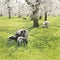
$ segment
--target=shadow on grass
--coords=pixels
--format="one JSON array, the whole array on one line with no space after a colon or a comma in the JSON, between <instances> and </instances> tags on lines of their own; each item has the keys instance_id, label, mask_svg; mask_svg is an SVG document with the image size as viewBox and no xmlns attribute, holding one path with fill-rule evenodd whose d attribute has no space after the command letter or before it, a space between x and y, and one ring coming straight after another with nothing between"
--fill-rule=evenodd
<instances>
[{"instance_id":1,"label":"shadow on grass","mask_svg":"<svg viewBox=\"0 0 60 60\"><path fill-rule=\"evenodd\" d=\"M33 29L35 28L31 27L33 26L27 28L27 29L29 32Z\"/></svg>"}]
</instances>

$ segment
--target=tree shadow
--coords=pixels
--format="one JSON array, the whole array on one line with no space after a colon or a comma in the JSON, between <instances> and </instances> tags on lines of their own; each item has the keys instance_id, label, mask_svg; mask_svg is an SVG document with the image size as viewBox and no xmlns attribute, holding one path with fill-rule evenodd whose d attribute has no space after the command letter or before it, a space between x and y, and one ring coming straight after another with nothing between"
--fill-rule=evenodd
<instances>
[{"instance_id":1,"label":"tree shadow","mask_svg":"<svg viewBox=\"0 0 60 60\"><path fill-rule=\"evenodd\" d=\"M27 28L27 29L29 32L33 29L35 28L31 27L33 26Z\"/></svg>"}]
</instances>

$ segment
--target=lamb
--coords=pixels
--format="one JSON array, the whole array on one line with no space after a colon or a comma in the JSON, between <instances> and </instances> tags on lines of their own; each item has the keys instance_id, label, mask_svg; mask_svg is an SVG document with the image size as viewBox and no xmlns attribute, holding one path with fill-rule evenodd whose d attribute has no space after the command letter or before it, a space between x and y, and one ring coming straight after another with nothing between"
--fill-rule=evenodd
<instances>
[{"instance_id":1,"label":"lamb","mask_svg":"<svg viewBox=\"0 0 60 60\"><path fill-rule=\"evenodd\" d=\"M12 40L17 41L17 37L15 36L10 36L9 39L9 44L13 43L12 42Z\"/></svg>"},{"instance_id":2,"label":"lamb","mask_svg":"<svg viewBox=\"0 0 60 60\"><path fill-rule=\"evenodd\" d=\"M19 30L15 33L15 36L19 37L17 39L17 43L19 47L19 44L23 44L21 43L27 44L28 32L27 30L23 29Z\"/></svg>"},{"instance_id":3,"label":"lamb","mask_svg":"<svg viewBox=\"0 0 60 60\"><path fill-rule=\"evenodd\" d=\"M9 40L17 40L17 37L15 36L11 36L10 35Z\"/></svg>"},{"instance_id":4,"label":"lamb","mask_svg":"<svg viewBox=\"0 0 60 60\"><path fill-rule=\"evenodd\" d=\"M44 21L43 24L42 28L43 27L44 28L48 28L49 24L49 22L48 21Z\"/></svg>"},{"instance_id":5,"label":"lamb","mask_svg":"<svg viewBox=\"0 0 60 60\"><path fill-rule=\"evenodd\" d=\"M17 42L18 46L22 44L23 42L25 46L27 44L27 40L23 37L18 37Z\"/></svg>"}]
</instances>

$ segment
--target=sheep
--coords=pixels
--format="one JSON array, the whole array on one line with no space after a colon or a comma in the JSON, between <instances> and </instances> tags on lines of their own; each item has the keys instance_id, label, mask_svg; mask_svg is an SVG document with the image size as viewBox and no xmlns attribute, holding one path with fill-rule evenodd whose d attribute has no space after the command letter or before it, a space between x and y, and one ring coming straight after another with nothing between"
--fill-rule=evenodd
<instances>
[{"instance_id":1,"label":"sheep","mask_svg":"<svg viewBox=\"0 0 60 60\"><path fill-rule=\"evenodd\" d=\"M21 44L22 40L24 44L27 44L28 32L27 30L23 29L19 30L15 33L15 37L16 36L19 38L17 39L18 45ZM19 42L20 42L20 43L19 44Z\"/></svg>"},{"instance_id":2,"label":"sheep","mask_svg":"<svg viewBox=\"0 0 60 60\"><path fill-rule=\"evenodd\" d=\"M18 46L22 44L23 42L25 46L27 44L27 40L23 37L18 37L17 42L17 44Z\"/></svg>"},{"instance_id":3,"label":"sheep","mask_svg":"<svg viewBox=\"0 0 60 60\"><path fill-rule=\"evenodd\" d=\"M9 40L17 40L17 37L15 36L11 36L10 35Z\"/></svg>"},{"instance_id":4,"label":"sheep","mask_svg":"<svg viewBox=\"0 0 60 60\"><path fill-rule=\"evenodd\" d=\"M20 36L25 38L26 40L28 37L28 31L26 29L23 29L16 31L15 36L18 37Z\"/></svg>"},{"instance_id":5,"label":"sheep","mask_svg":"<svg viewBox=\"0 0 60 60\"><path fill-rule=\"evenodd\" d=\"M28 37L28 31L25 29L19 29L21 30L17 30L14 36L10 36L9 39L10 44L12 40L18 41L17 40L20 38L18 37L23 37L25 39L23 39L26 43L27 44L27 42L26 42Z\"/></svg>"},{"instance_id":6,"label":"sheep","mask_svg":"<svg viewBox=\"0 0 60 60\"><path fill-rule=\"evenodd\" d=\"M10 36L9 38L9 42L11 45L12 41L13 40L17 41L17 37L15 36Z\"/></svg>"},{"instance_id":7,"label":"sheep","mask_svg":"<svg viewBox=\"0 0 60 60\"><path fill-rule=\"evenodd\" d=\"M43 27L44 28L48 28L49 24L49 22L48 21L44 21L43 24L42 28Z\"/></svg>"}]
</instances>

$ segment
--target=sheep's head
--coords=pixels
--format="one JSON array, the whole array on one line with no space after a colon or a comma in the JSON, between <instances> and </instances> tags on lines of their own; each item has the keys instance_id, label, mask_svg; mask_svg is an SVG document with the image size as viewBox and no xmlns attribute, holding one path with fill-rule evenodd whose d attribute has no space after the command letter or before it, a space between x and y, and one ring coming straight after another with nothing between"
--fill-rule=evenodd
<instances>
[{"instance_id":1,"label":"sheep's head","mask_svg":"<svg viewBox=\"0 0 60 60\"><path fill-rule=\"evenodd\" d=\"M24 38L25 37L18 37L17 41L22 41Z\"/></svg>"},{"instance_id":2,"label":"sheep's head","mask_svg":"<svg viewBox=\"0 0 60 60\"><path fill-rule=\"evenodd\" d=\"M9 39L9 43L12 43L12 39L13 40L17 41L17 37L15 36L10 36Z\"/></svg>"},{"instance_id":3,"label":"sheep's head","mask_svg":"<svg viewBox=\"0 0 60 60\"><path fill-rule=\"evenodd\" d=\"M20 38L19 36L17 40L18 46L23 43L26 44L25 38L20 36Z\"/></svg>"},{"instance_id":4,"label":"sheep's head","mask_svg":"<svg viewBox=\"0 0 60 60\"><path fill-rule=\"evenodd\" d=\"M11 36L10 35L9 40L17 40L17 37L15 36Z\"/></svg>"}]
</instances>

